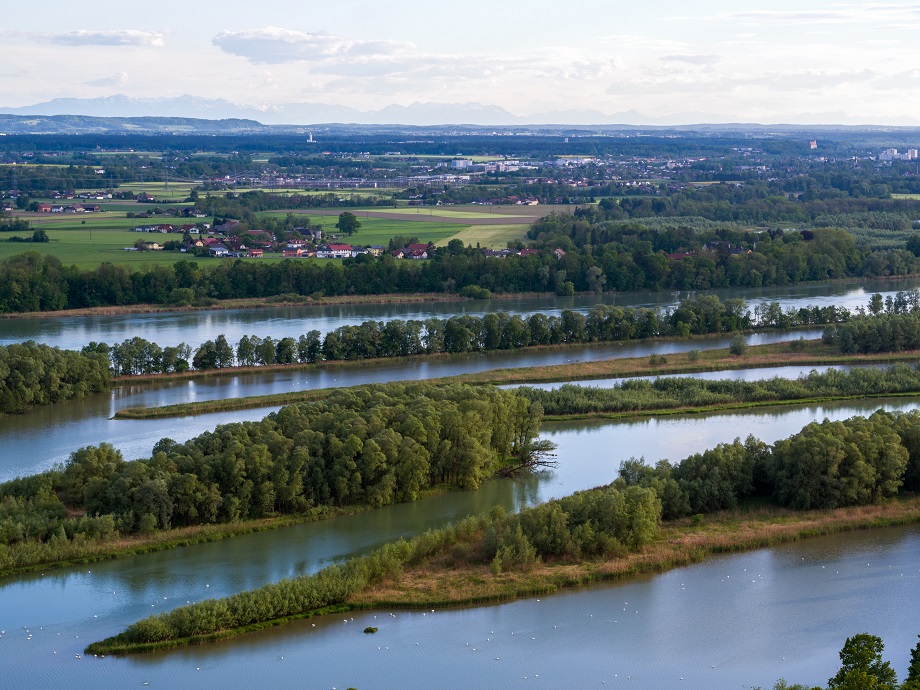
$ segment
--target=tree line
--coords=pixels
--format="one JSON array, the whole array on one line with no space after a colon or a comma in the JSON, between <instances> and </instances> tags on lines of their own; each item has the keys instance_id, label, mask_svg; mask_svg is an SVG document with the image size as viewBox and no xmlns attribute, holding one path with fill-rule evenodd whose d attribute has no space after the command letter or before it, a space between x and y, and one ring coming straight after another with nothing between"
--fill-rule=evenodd
<instances>
[{"instance_id":1,"label":"tree line","mask_svg":"<svg viewBox=\"0 0 920 690\"><path fill-rule=\"evenodd\" d=\"M498 293L553 292L560 294L588 291L620 290L707 289L722 287L776 285L857 276L899 275L920 272L920 258L905 249L873 250L855 245L852 235L833 229L816 230L806 239L798 233L735 233L725 230L701 233L693 230L678 234L667 243L658 231L637 226L609 232L604 224L574 217L549 217L534 225L535 245L544 251L524 257L492 258L459 242L435 250L434 257L425 261L401 261L387 254L380 257L365 255L339 262L308 260L265 262L240 259L208 263L206 270L193 261L181 260L170 266L139 268L103 264L90 270L62 264L57 258L26 252L0 261L0 313L151 303L208 305L214 299L263 298L286 294L339 296L396 293L458 293L465 288L480 288ZM551 250L561 247L567 254L558 260Z\"/></svg>"},{"instance_id":2,"label":"tree line","mask_svg":"<svg viewBox=\"0 0 920 690\"><path fill-rule=\"evenodd\" d=\"M517 390L534 404L539 404L547 415L575 415L650 411L686 407L690 408L729 404L807 400L816 398L859 397L920 391L920 369L906 364L897 364L884 370L873 369L829 370L824 373L813 372L792 380L779 377L755 381L698 379L689 377L665 377L652 380L626 380L611 388L566 384L551 390L523 387Z\"/></svg>"},{"instance_id":3,"label":"tree line","mask_svg":"<svg viewBox=\"0 0 920 690\"><path fill-rule=\"evenodd\" d=\"M630 308L596 304L586 314L564 309L559 316L536 313L528 316L494 312L481 316L467 315L417 320L366 321L360 324L341 326L323 335L318 330L277 339L267 336L248 335L231 344L223 333L192 350L186 345L163 347L136 336L114 345L92 342L83 351L109 354L114 375L169 373L193 368L199 370L362 359L398 357L440 353L462 353L525 348L533 346L626 341L650 338L724 333L757 328L781 328L842 322L852 317L848 309L832 305L783 310L778 303L760 304L749 310L739 299L722 300L712 295L701 295L685 300L673 309Z\"/></svg>"},{"instance_id":4,"label":"tree line","mask_svg":"<svg viewBox=\"0 0 920 690\"><path fill-rule=\"evenodd\" d=\"M868 418L858 416L839 422L812 423L794 435L770 446L750 436L743 444L739 439L693 455L673 465L664 459L653 467L635 459L623 462L617 479L610 486L584 491L512 514L499 509L411 539L394 541L368 555L311 575L285 580L223 599L206 600L138 621L114 638L90 646L89 652L124 651L211 634L344 604L350 595L435 556L454 564L489 564L492 573L530 569L544 559L563 562L596 556L613 557L640 549L657 538L661 521L736 508L740 502L754 496L770 497L776 504L802 510L866 504L895 496L903 484L915 490L920 484L920 412L894 413L879 411Z\"/></svg>"},{"instance_id":5,"label":"tree line","mask_svg":"<svg viewBox=\"0 0 920 690\"><path fill-rule=\"evenodd\" d=\"M75 450L63 467L0 484L0 543L8 558L15 558L14 547L50 552L65 548L70 540L104 539L116 534L147 534L180 526L219 523L310 511L323 506L381 505L414 500L435 484L474 489L505 465L515 465L546 448L536 440L542 411L515 393L486 387L394 383L335 391L322 401L289 406L258 421L222 425L184 443L161 438L149 458L126 462L119 451L104 443Z\"/></svg>"},{"instance_id":6,"label":"tree line","mask_svg":"<svg viewBox=\"0 0 920 690\"><path fill-rule=\"evenodd\" d=\"M45 405L83 396L109 389L111 377L108 358L103 354L65 350L29 341L0 347L0 413L22 413L37 405Z\"/></svg>"}]
</instances>

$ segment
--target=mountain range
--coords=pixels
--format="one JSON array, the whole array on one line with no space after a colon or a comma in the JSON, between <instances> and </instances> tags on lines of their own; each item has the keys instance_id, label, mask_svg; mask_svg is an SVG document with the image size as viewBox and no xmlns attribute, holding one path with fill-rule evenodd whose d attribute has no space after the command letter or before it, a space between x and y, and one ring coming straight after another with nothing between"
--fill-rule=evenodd
<instances>
[{"instance_id":1,"label":"mountain range","mask_svg":"<svg viewBox=\"0 0 920 690\"><path fill-rule=\"evenodd\" d=\"M161 117L196 118L214 120L253 120L266 125L308 125L321 123L394 124L423 126L453 124L488 126L504 126L561 123L577 125L592 125L622 123L644 126L664 126L692 122L726 122L732 118L711 113L679 113L664 117L654 118L633 110L619 113L607 114L594 110L552 111L522 117L498 106L475 103L413 103L407 106L390 105L378 110L360 110L345 106L322 103L293 103L259 106L237 104L225 99L208 99L190 95L161 98L133 98L121 94L98 98L58 98L28 106L14 107L0 107L0 114L31 116L73 115L114 118Z\"/></svg>"}]
</instances>

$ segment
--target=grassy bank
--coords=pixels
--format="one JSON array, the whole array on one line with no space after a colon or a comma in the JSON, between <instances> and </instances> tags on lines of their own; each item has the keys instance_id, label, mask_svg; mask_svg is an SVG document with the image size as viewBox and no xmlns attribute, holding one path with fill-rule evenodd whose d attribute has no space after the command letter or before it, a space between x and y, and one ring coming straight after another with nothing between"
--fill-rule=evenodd
<instances>
[{"instance_id":1,"label":"grassy bank","mask_svg":"<svg viewBox=\"0 0 920 690\"><path fill-rule=\"evenodd\" d=\"M773 507L763 507L709 515L702 522L686 519L663 524L658 540L639 552L620 557L579 562L548 562L526 571L515 571L493 574L487 566L457 568L451 567L449 556L440 556L352 596L346 603L355 609L394 607L444 607L487 603L556 592L564 588L665 570L698 562L712 555L733 553L849 531L909 524L920 522L920 498L912 497L885 505L853 507L826 511L797 512Z\"/></svg>"},{"instance_id":2,"label":"grassy bank","mask_svg":"<svg viewBox=\"0 0 920 690\"><path fill-rule=\"evenodd\" d=\"M638 552L612 558L600 558L581 561L547 561L525 570L496 573L487 566L456 567L450 554L437 552L419 563L396 572L333 603L289 615L244 626L157 642L131 643L120 635L90 644L85 653L122 654L153 651L214 641L312 616L357 609L440 607L483 604L557 592L564 588L665 570L701 561L711 555L737 552L847 531L920 522L920 498L912 497L883 505L822 511L795 512L774 508L758 508L713 514L702 520L682 520L665 524L654 541Z\"/></svg>"},{"instance_id":3,"label":"grassy bank","mask_svg":"<svg viewBox=\"0 0 920 690\"><path fill-rule=\"evenodd\" d=\"M594 379L643 376L659 376L762 367L839 365L908 362L920 360L920 351L866 355L841 355L833 347L816 340L749 347L744 356L732 355L727 349L699 351L669 355L652 361L649 357L626 358L548 366L498 369L437 379L440 383L456 383L500 385L587 381ZM114 417L126 419L152 419L285 405L323 398L331 389L314 390L196 402L149 408L132 407L119 410ZM352 367L377 364L391 360L361 360L359 361L210 371L209 376L321 367ZM444 354L416 356L427 360L452 356ZM565 349L571 346L547 346L556 349ZM153 378L158 380L164 377L160 375Z\"/></svg>"},{"instance_id":4,"label":"grassy bank","mask_svg":"<svg viewBox=\"0 0 920 690\"><path fill-rule=\"evenodd\" d=\"M242 309L259 308L274 308L296 306L316 306L342 304L386 304L467 301L468 299L455 294L435 293L413 293L405 294L324 296L324 297L313 296L285 295L261 298L249 298L217 300L206 306L174 306L159 304L140 304L51 311L4 313L0 314L0 319L29 318L54 318L78 316L112 316L116 315ZM508 295L515 298L521 295Z\"/></svg>"}]
</instances>

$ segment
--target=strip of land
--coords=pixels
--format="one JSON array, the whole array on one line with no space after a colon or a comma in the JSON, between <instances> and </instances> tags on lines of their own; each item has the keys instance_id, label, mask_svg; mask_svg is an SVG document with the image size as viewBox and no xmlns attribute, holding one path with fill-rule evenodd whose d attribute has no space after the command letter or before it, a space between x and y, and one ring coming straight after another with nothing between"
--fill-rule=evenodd
<instances>
[{"instance_id":1,"label":"strip of land","mask_svg":"<svg viewBox=\"0 0 920 690\"><path fill-rule=\"evenodd\" d=\"M456 567L449 554L440 554L350 595L340 603L246 626L161 642L129 643L117 636L88 646L85 652L99 654L123 654L153 651L215 641L317 615L351 610L393 608L423 608L477 605L557 592L561 589L670 569L702 561L709 556L766 547L839 532L920 523L920 497L910 497L882 505L844 508L824 511L795 512L771 507L712 514L703 520L686 519L664 524L657 539L639 552L617 557L574 561L547 562L526 570L495 573L487 566Z\"/></svg>"},{"instance_id":2,"label":"strip of land","mask_svg":"<svg viewBox=\"0 0 920 690\"><path fill-rule=\"evenodd\" d=\"M695 351L670 355L660 358L640 357L523 368L507 368L441 378L438 382L500 385L587 381L593 379L644 376L660 376L763 367L879 364L918 361L920 351L863 355L842 355L833 347L817 341L794 341L783 343L749 347L743 356L732 355L728 349ZM324 398L331 389L316 389L267 395L186 403L157 407L129 407L118 411L114 417L124 419L150 419L193 415L294 404ZM350 367L384 362L393 360L359 360L361 361L224 370L223 374L251 373L317 367ZM722 403L718 406L693 409L700 412L732 408ZM794 402L824 402L835 399L848 399L842 396ZM451 356L439 354L417 356L425 358ZM787 401L764 402L763 404L791 404ZM692 411L688 408L674 408L671 412ZM669 410L651 410L655 414L667 414ZM220 375L220 371L211 371L210 375Z\"/></svg>"}]
</instances>

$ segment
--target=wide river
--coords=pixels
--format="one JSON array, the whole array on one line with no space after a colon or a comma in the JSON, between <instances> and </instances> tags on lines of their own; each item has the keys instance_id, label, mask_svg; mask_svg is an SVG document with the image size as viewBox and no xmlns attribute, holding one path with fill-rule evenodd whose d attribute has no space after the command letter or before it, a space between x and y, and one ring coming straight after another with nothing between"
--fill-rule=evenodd
<instances>
[{"instance_id":1,"label":"wide river","mask_svg":"<svg viewBox=\"0 0 920 690\"><path fill-rule=\"evenodd\" d=\"M85 643L116 633L139 617L211 596L222 596L318 568L392 540L503 504L509 511L612 480L622 459L633 457L678 459L748 432L768 442L790 435L812 420L866 414L877 408L914 409L920 400L900 399L615 423L547 426L544 435L559 444L557 469L524 479L492 481L476 492L455 492L416 503L184 549L0 580L0 688L200 687L421 688L563 687L716 688L770 687L777 678L822 685L837 669L837 653L846 637L864 630L885 638L888 657L902 677L920 628L914 609L920 578L920 528L887 529L815 540L708 561L660 575L495 606L435 612L378 612L299 623L218 644L124 659L81 657ZM491 369L668 353L726 345L726 338L701 341L607 345L389 362L119 388L111 393L0 418L0 480L45 469L82 445L110 441L130 458L144 456L163 435L182 441L220 423L261 418L269 409L153 421L110 420L119 408L363 383L425 378ZM524 313L591 307L589 298L253 310L75 319L1 320L0 343L28 339L77 349L90 340L115 342L137 334L165 345L181 341L194 344L224 332L232 341L247 332L276 337L363 321L502 310ZM780 302L784 307L814 304L863 305L870 293L913 289L920 281L727 292L719 296ZM605 295L603 303L669 305L679 295ZM752 335L752 343L790 338L786 333ZM360 633L370 623L381 627L377 636ZM788 367L774 374L794 377L802 371ZM820 328L803 334L805 338L819 337Z\"/></svg>"},{"instance_id":2,"label":"wide river","mask_svg":"<svg viewBox=\"0 0 920 690\"><path fill-rule=\"evenodd\" d=\"M847 636L865 631L884 637L893 665L902 676L917 635L916 594L920 585L920 530L913 528L874 530L719 558L659 575L500 605L434 612L380 611L301 622L218 644L128 658L82 657L85 643L116 633L137 618L209 596L222 596L319 567L382 543L500 504L511 510L612 480L623 458L674 459L750 432L768 442L787 436L815 418L843 418L878 408L913 409L920 401L899 399L722 415L677 417L604 425L571 424L548 427L544 435L558 443L558 468L524 480L493 481L477 492L460 492L338 519L122 560L0 580L0 650L5 688L125 688L147 684L160 687L462 688L537 687L738 688L771 684L779 678L821 684L836 671L838 650ZM376 636L360 632L371 623L381 629Z\"/></svg>"},{"instance_id":3,"label":"wide river","mask_svg":"<svg viewBox=\"0 0 920 690\"><path fill-rule=\"evenodd\" d=\"M223 333L233 345L244 335L269 336L276 340L288 336L295 337L314 329L324 333L344 325L356 325L368 320L444 318L456 314L478 315L498 311L520 314L540 312L550 315L569 309L585 312L597 304L673 308L679 301L698 293L688 292L633 292L592 296L558 297L553 296L466 301L310 306L138 314L0 320L0 345L32 339L49 345L78 350L90 341L114 343L138 336L165 346L183 342L194 347ZM905 280L847 281L830 284L811 284L755 289L732 289L709 291L722 299L741 298L752 308L763 302L778 302L784 309L815 305L835 305L852 309L866 305L870 295L877 292L889 297L897 292L920 288L920 279Z\"/></svg>"}]
</instances>

